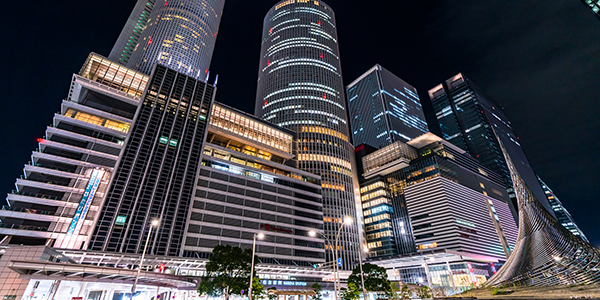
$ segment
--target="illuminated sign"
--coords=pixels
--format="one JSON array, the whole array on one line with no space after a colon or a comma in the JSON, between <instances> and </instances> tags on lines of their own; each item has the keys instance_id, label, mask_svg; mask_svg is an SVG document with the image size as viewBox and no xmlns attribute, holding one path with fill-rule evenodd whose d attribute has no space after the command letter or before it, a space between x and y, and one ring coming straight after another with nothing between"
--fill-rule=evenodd
<instances>
[{"instance_id":1,"label":"illuminated sign","mask_svg":"<svg viewBox=\"0 0 600 300\"><path fill-rule=\"evenodd\" d=\"M83 222L91 204L94 196L105 172L106 171L95 169L92 173L90 180L89 180L82 198L66 234L67 237L73 235L77 228L80 228L83 224Z\"/></svg>"},{"instance_id":2,"label":"illuminated sign","mask_svg":"<svg viewBox=\"0 0 600 300\"><path fill-rule=\"evenodd\" d=\"M467 226L474 228L476 228L476 225L473 223L457 219L454 221L458 224L464 225Z\"/></svg>"},{"instance_id":3,"label":"illuminated sign","mask_svg":"<svg viewBox=\"0 0 600 300\"><path fill-rule=\"evenodd\" d=\"M169 141L169 145L175 147L178 145L178 141L174 139L173 139Z\"/></svg>"},{"instance_id":4,"label":"illuminated sign","mask_svg":"<svg viewBox=\"0 0 600 300\"><path fill-rule=\"evenodd\" d=\"M127 217L125 216L120 215L116 217L115 225L122 226L125 224Z\"/></svg>"},{"instance_id":5,"label":"illuminated sign","mask_svg":"<svg viewBox=\"0 0 600 300\"><path fill-rule=\"evenodd\" d=\"M293 281L272 280L271 280L263 280L260 282L264 285L268 285L291 286L307 286L307 282Z\"/></svg>"},{"instance_id":6,"label":"illuminated sign","mask_svg":"<svg viewBox=\"0 0 600 300\"><path fill-rule=\"evenodd\" d=\"M438 247L437 243L435 242L431 243L423 244L417 246L418 249L421 250L429 249Z\"/></svg>"},{"instance_id":7,"label":"illuminated sign","mask_svg":"<svg viewBox=\"0 0 600 300\"><path fill-rule=\"evenodd\" d=\"M160 137L159 140L159 142L163 144L167 144L169 140L168 138L163 136L164 137Z\"/></svg>"},{"instance_id":8,"label":"illuminated sign","mask_svg":"<svg viewBox=\"0 0 600 300\"><path fill-rule=\"evenodd\" d=\"M264 224L260 226L261 231L262 230L269 231L283 232L284 233L293 234L293 231L291 230L284 229L280 227L273 226L268 224Z\"/></svg>"}]
</instances>

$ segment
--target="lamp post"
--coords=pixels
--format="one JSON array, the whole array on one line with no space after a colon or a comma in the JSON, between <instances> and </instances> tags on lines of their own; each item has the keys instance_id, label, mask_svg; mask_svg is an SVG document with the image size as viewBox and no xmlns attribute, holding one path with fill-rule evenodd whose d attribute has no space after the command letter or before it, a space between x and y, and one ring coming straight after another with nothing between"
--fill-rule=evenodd
<instances>
[{"instance_id":1,"label":"lamp post","mask_svg":"<svg viewBox=\"0 0 600 300\"><path fill-rule=\"evenodd\" d=\"M324 234L320 232L312 231L312 230L308 232L309 236L314 237L318 234L322 236L326 241L331 251L332 255L332 257L335 257L334 249L328 237ZM337 292L337 283L335 280L335 275L334 276L334 288ZM337 265L337 261L335 261L334 264L334 275L336 271Z\"/></svg>"},{"instance_id":2,"label":"lamp post","mask_svg":"<svg viewBox=\"0 0 600 300\"><path fill-rule=\"evenodd\" d=\"M362 251L367 252L368 250L367 248L363 248L364 249L359 250L359 262L361 279L363 294L363 298L366 299L366 292L364 278L363 271L363 267ZM361 247L362 248L362 244Z\"/></svg>"},{"instance_id":3,"label":"lamp post","mask_svg":"<svg viewBox=\"0 0 600 300\"><path fill-rule=\"evenodd\" d=\"M251 262L251 272L250 283L248 291L248 300L252 300L252 290L254 271L254 261L255 255L256 239L262 239L264 238L264 234L259 232L254 234L253 239L252 257Z\"/></svg>"},{"instance_id":4,"label":"lamp post","mask_svg":"<svg viewBox=\"0 0 600 300\"><path fill-rule=\"evenodd\" d=\"M348 216L346 216L343 221L343 222L338 231L335 242L335 255L336 275L337 285L336 294L336 299L340 299L339 295L340 295L341 286L339 275L339 271L340 265L339 267L338 261L339 255L338 257L339 240L341 233L342 229L345 225L349 225L353 223L353 221L352 217Z\"/></svg>"},{"instance_id":5,"label":"lamp post","mask_svg":"<svg viewBox=\"0 0 600 300\"><path fill-rule=\"evenodd\" d=\"M143 251L139 267L137 271L134 283L131 290L132 298L136 291L136 289L139 277L143 264L145 256L146 251L148 246L150 237L151 235L152 227L157 226L158 226L159 222L158 220L153 220L150 225L148 234Z\"/></svg>"}]
</instances>

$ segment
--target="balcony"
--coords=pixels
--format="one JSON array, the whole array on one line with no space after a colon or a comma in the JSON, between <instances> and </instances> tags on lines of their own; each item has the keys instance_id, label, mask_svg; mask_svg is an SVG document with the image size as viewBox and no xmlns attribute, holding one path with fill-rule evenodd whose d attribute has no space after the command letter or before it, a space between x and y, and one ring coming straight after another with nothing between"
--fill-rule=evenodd
<instances>
[{"instance_id":1,"label":"balcony","mask_svg":"<svg viewBox=\"0 0 600 300\"><path fill-rule=\"evenodd\" d=\"M33 209L25 208L17 208L5 205L3 207L2 205L2 210L5 211L19 212L26 213L44 215L53 215L56 213L49 211L45 211Z\"/></svg>"},{"instance_id":2,"label":"balcony","mask_svg":"<svg viewBox=\"0 0 600 300\"><path fill-rule=\"evenodd\" d=\"M0 223L0 228L11 229L21 230L38 231L48 231L48 227L43 227L27 225L11 224Z\"/></svg>"}]
</instances>

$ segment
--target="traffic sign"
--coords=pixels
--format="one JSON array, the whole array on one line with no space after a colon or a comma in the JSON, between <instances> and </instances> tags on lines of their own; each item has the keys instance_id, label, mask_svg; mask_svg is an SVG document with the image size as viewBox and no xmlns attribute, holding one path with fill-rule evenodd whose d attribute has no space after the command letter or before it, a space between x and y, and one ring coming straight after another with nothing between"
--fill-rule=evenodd
<instances>
[{"instance_id":1,"label":"traffic sign","mask_svg":"<svg viewBox=\"0 0 600 300\"><path fill-rule=\"evenodd\" d=\"M338 261L338 266L342 267L341 266L343 265L343 261L342 258L339 258Z\"/></svg>"}]
</instances>

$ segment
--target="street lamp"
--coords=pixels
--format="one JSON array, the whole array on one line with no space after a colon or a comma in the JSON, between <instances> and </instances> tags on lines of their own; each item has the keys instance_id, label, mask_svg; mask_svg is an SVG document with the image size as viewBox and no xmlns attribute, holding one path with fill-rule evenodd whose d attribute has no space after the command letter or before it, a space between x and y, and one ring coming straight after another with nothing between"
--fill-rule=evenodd
<instances>
[{"instance_id":1,"label":"street lamp","mask_svg":"<svg viewBox=\"0 0 600 300\"><path fill-rule=\"evenodd\" d=\"M146 251L148 246L150 237L151 235L152 227L155 227L159 225L159 220L152 220L150 225L148 234L143 251L139 267L137 271L134 283L132 287L131 294L132 300L133 298L134 293L135 294L138 281L139 277L143 264L145 256Z\"/></svg>"},{"instance_id":2,"label":"street lamp","mask_svg":"<svg viewBox=\"0 0 600 300\"><path fill-rule=\"evenodd\" d=\"M249 300L252 300L252 290L254 271L254 262L255 252L256 240L257 238L262 240L265 237L263 233L259 232L254 234L253 239L252 257L251 264L251 272L250 283L248 291L248 294Z\"/></svg>"},{"instance_id":3,"label":"street lamp","mask_svg":"<svg viewBox=\"0 0 600 300\"><path fill-rule=\"evenodd\" d=\"M332 253L332 257L335 257L334 249L332 245L332 244L327 236L321 232L312 231L312 230L308 232L309 236L314 237L318 234L323 237L326 241ZM337 266L337 261L335 261L334 264L334 288L337 294L337 283L335 280L335 274Z\"/></svg>"},{"instance_id":4,"label":"street lamp","mask_svg":"<svg viewBox=\"0 0 600 300\"><path fill-rule=\"evenodd\" d=\"M359 251L359 262L361 277L362 286L363 294L363 299L366 299L366 292L364 279L363 270L362 266L363 266L362 252L368 253L368 247L367 249L366 247L360 250Z\"/></svg>"}]
</instances>

